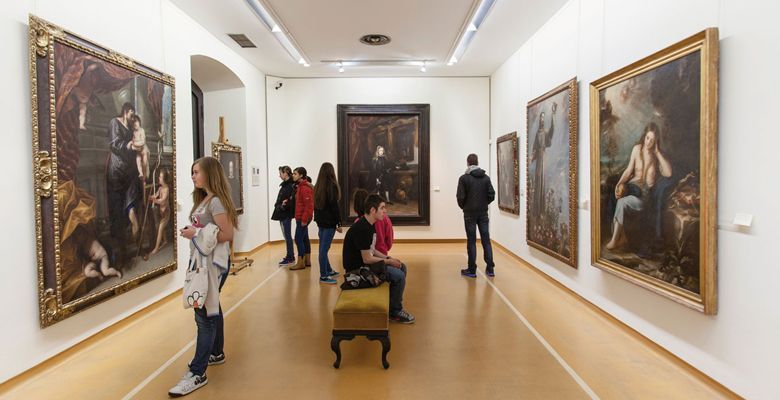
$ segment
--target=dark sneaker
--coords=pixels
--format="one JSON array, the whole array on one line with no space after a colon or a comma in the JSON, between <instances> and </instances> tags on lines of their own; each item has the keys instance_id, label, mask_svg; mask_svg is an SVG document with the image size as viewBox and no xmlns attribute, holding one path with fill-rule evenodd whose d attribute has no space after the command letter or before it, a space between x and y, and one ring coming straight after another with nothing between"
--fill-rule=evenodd
<instances>
[{"instance_id":1,"label":"dark sneaker","mask_svg":"<svg viewBox=\"0 0 780 400\"><path fill-rule=\"evenodd\" d=\"M194 374L189 370L182 378L177 385L170 389L168 393L169 397L180 397L188 394L194 391L207 384L208 380L205 374L199 376Z\"/></svg>"},{"instance_id":2,"label":"dark sneaker","mask_svg":"<svg viewBox=\"0 0 780 400\"><path fill-rule=\"evenodd\" d=\"M209 366L213 365L217 365L225 363L225 354L223 353L219 355L213 355L213 354L209 356L208 364Z\"/></svg>"},{"instance_id":3,"label":"dark sneaker","mask_svg":"<svg viewBox=\"0 0 780 400\"><path fill-rule=\"evenodd\" d=\"M278 265L281 267L287 266L295 264L295 259L293 258L284 258L279 261Z\"/></svg>"},{"instance_id":4,"label":"dark sneaker","mask_svg":"<svg viewBox=\"0 0 780 400\"><path fill-rule=\"evenodd\" d=\"M332 271L328 273L328 276L331 277L336 277L340 275L340 273L336 271Z\"/></svg>"},{"instance_id":5,"label":"dark sneaker","mask_svg":"<svg viewBox=\"0 0 780 400\"><path fill-rule=\"evenodd\" d=\"M495 273L494 269L489 269L487 270L486 271L486 275L489 277L495 277Z\"/></svg>"},{"instance_id":6,"label":"dark sneaker","mask_svg":"<svg viewBox=\"0 0 780 400\"><path fill-rule=\"evenodd\" d=\"M415 321L415 317L405 310L401 310L401 311L394 315L390 315L390 320L394 322L406 324L413 324Z\"/></svg>"},{"instance_id":7,"label":"dark sneaker","mask_svg":"<svg viewBox=\"0 0 780 400\"><path fill-rule=\"evenodd\" d=\"M321 277L320 279L319 277L319 282L322 283L332 284L336 284L337 282L336 280L330 277Z\"/></svg>"},{"instance_id":8,"label":"dark sneaker","mask_svg":"<svg viewBox=\"0 0 780 400\"><path fill-rule=\"evenodd\" d=\"M466 268L461 270L461 275L464 276L474 278L476 278L476 271Z\"/></svg>"}]
</instances>

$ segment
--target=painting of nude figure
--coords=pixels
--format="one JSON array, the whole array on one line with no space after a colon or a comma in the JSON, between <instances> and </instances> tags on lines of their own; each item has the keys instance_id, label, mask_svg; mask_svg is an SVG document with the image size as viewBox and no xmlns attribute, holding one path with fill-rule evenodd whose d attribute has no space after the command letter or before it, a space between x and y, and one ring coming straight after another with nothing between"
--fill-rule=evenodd
<instances>
[{"instance_id":1,"label":"painting of nude figure","mask_svg":"<svg viewBox=\"0 0 780 400\"><path fill-rule=\"evenodd\" d=\"M591 86L592 259L594 265L692 308L710 314L716 313L715 280L716 198L717 30L709 29L590 84Z\"/></svg>"},{"instance_id":2,"label":"painting of nude figure","mask_svg":"<svg viewBox=\"0 0 780 400\"><path fill-rule=\"evenodd\" d=\"M33 108L33 169L35 191L39 282L40 324L45 327L176 268L174 82L172 78L38 18L30 16L30 54Z\"/></svg>"}]
</instances>

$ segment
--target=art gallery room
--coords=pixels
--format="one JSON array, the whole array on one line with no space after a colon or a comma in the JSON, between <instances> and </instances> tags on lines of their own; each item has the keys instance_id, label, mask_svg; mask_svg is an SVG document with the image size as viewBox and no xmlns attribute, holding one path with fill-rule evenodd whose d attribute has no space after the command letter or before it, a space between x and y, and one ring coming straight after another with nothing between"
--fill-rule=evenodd
<instances>
[{"instance_id":1,"label":"art gallery room","mask_svg":"<svg viewBox=\"0 0 780 400\"><path fill-rule=\"evenodd\" d=\"M773 249L780 234L780 213L769 204L778 197L772 163L780 146L775 119L780 3L766 0L430 0L426 1L204 0L21 0L3 3L0 26L5 52L0 68L0 116L9 145L0 165L8 174L3 206L8 224L0 248L9 261L0 271L0 302L3 306L0 399L257 399L780 399L780 272Z\"/></svg>"}]
</instances>

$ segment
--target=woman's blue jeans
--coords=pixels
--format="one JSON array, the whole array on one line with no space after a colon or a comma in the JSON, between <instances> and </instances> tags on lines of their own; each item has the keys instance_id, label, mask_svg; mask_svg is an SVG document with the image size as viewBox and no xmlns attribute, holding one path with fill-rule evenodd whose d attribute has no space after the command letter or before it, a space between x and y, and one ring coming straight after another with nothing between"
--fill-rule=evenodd
<instances>
[{"instance_id":1,"label":"woman's blue jeans","mask_svg":"<svg viewBox=\"0 0 780 400\"><path fill-rule=\"evenodd\" d=\"M195 355L189 364L189 368L192 373L196 375L203 375L208 365L209 355L221 355L224 350L224 319L220 303L219 314L211 317L207 316L207 312L205 307L194 310L197 329L197 334ZM223 286L229 273L229 269L220 277L219 291Z\"/></svg>"},{"instance_id":2,"label":"woman's blue jeans","mask_svg":"<svg viewBox=\"0 0 780 400\"><path fill-rule=\"evenodd\" d=\"M294 258L293 242L291 226L292 218L287 218L280 221L280 224L286 245L286 254L285 258L289 260L293 260Z\"/></svg>"},{"instance_id":3,"label":"woman's blue jeans","mask_svg":"<svg viewBox=\"0 0 780 400\"><path fill-rule=\"evenodd\" d=\"M327 278L333 270L329 262L328 256L328 252L331 246L336 230L335 228L319 228L319 256L318 254L320 269L320 278Z\"/></svg>"},{"instance_id":4,"label":"woman's blue jeans","mask_svg":"<svg viewBox=\"0 0 780 400\"><path fill-rule=\"evenodd\" d=\"M299 257L304 257L304 255L311 253L311 246L309 238L308 226L302 226L299 220L296 220L295 242L296 242Z\"/></svg>"}]
</instances>

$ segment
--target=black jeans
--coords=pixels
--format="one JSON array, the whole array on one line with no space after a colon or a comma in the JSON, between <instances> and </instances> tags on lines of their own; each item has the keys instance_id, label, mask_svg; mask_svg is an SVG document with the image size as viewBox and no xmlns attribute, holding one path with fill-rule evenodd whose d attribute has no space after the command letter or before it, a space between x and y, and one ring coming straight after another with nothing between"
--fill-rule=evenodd
<instances>
[{"instance_id":1,"label":"black jeans","mask_svg":"<svg viewBox=\"0 0 780 400\"><path fill-rule=\"evenodd\" d=\"M479 216L464 216L464 223L467 237L468 269L471 271L476 271L476 231L478 227L484 254L484 259L488 271L493 270L494 266L492 248L489 231L489 219L488 215L483 215Z\"/></svg>"}]
</instances>

